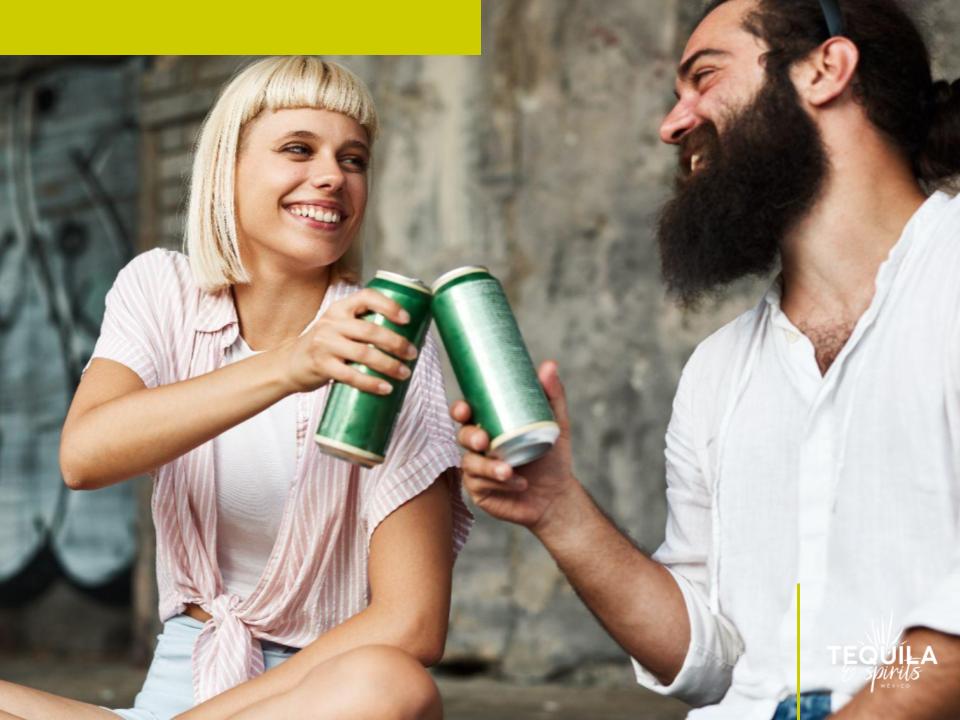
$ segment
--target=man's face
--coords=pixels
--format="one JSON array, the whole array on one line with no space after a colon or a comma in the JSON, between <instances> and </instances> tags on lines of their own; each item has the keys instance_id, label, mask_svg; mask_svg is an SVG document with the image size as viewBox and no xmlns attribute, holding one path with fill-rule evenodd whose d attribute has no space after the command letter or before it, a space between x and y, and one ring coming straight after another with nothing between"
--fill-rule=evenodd
<instances>
[{"instance_id":1,"label":"man's face","mask_svg":"<svg viewBox=\"0 0 960 720\"><path fill-rule=\"evenodd\" d=\"M732 0L713 11L690 37L678 70L677 103L660 127L663 141L677 146L679 164L675 195L663 208L658 231L663 276L669 292L686 307L694 307L702 297L745 275L766 275L776 266L781 239L817 198L828 164L818 128L802 106L790 77L769 77L763 67L764 42L743 28L744 15L756 6L749 0Z\"/></svg>"},{"instance_id":2,"label":"man's face","mask_svg":"<svg viewBox=\"0 0 960 720\"><path fill-rule=\"evenodd\" d=\"M743 27L743 21L747 12L754 9L755 3L749 0L731 0L713 11L695 30L688 41L678 68L675 90L677 102L661 124L660 135L663 142L678 146L689 132L705 123L713 122L722 133L724 119L735 109L744 107L758 92L766 80L761 55L767 50L762 41Z\"/></svg>"}]
</instances>

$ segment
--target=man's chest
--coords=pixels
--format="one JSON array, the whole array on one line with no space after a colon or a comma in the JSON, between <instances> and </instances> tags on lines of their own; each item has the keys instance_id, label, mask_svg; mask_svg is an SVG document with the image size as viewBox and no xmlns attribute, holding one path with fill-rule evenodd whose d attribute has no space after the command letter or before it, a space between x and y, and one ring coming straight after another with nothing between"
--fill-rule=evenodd
<instances>
[{"instance_id":1,"label":"man's chest","mask_svg":"<svg viewBox=\"0 0 960 720\"><path fill-rule=\"evenodd\" d=\"M814 347L815 358L820 374L824 376L849 340L856 325L856 319L841 319L830 320L801 320L797 322L797 327L808 339Z\"/></svg>"},{"instance_id":2,"label":"man's chest","mask_svg":"<svg viewBox=\"0 0 960 720\"><path fill-rule=\"evenodd\" d=\"M839 330L820 348L773 333L767 337L742 392L726 416L726 427L714 427L715 478L720 482L721 512L745 524L765 523L754 515L760 507L768 508L771 533L778 528L788 531L807 499L829 514L846 509L858 513L869 507L874 518L889 514L894 518L905 494L915 490L943 493L951 481L952 441L944 407L959 400L950 386L949 342L931 327L906 326L879 326L852 336ZM824 347L832 353L830 372L823 376L813 366L810 345L818 355Z\"/></svg>"}]
</instances>

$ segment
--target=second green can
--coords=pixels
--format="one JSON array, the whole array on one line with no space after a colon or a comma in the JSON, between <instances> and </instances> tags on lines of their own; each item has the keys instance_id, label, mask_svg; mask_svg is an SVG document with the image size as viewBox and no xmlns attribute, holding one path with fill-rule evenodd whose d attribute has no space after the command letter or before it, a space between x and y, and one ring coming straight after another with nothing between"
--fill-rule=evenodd
<instances>
[{"instance_id":1,"label":"second green can","mask_svg":"<svg viewBox=\"0 0 960 720\"><path fill-rule=\"evenodd\" d=\"M333 383L315 438L322 452L368 467L373 467L383 462L396 419L399 414L410 380L400 382L357 363L356 368L362 372L387 380L394 386L393 392L385 396L363 392L351 386L340 383ZM391 272L379 271L366 287L379 291L402 306L410 315L410 322L405 325L396 325L379 314L370 314L363 319L386 327L404 337L420 350L425 340L431 320L431 291L423 282ZM415 360L406 362L413 372L416 364Z\"/></svg>"},{"instance_id":2,"label":"second green can","mask_svg":"<svg viewBox=\"0 0 960 720\"><path fill-rule=\"evenodd\" d=\"M549 451L559 434L559 429L502 287L484 266L467 266L444 273L433 285L433 316L461 390L473 413L473 422L485 430L491 438L489 454L515 466L529 463Z\"/></svg>"}]
</instances>

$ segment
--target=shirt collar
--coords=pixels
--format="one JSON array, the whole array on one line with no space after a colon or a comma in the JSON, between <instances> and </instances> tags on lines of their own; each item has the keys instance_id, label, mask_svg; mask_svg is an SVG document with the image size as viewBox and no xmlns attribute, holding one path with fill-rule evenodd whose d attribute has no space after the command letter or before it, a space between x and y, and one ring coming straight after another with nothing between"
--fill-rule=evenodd
<instances>
[{"instance_id":1,"label":"shirt collar","mask_svg":"<svg viewBox=\"0 0 960 720\"><path fill-rule=\"evenodd\" d=\"M215 292L201 291L198 311L195 323L195 331L200 332L217 332L222 330L227 326L238 322L236 310L230 288Z\"/></svg>"}]
</instances>

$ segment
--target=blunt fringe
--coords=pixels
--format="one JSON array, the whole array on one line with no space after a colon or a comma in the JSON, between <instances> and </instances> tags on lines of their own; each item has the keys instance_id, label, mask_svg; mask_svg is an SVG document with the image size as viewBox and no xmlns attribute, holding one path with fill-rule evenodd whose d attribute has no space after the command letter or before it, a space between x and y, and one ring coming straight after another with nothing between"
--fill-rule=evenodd
<instances>
[{"instance_id":1,"label":"blunt fringe","mask_svg":"<svg viewBox=\"0 0 960 720\"><path fill-rule=\"evenodd\" d=\"M197 141L191 174L187 219L183 243L196 283L207 292L217 292L233 284L250 282L250 277L241 262L236 227L235 188L236 162L245 127L263 111L300 108L316 108L341 113L353 119L365 129L372 147L378 132L378 119L373 101L367 88L358 77L341 65L310 56L286 56L261 59L241 69L223 89L204 122ZM357 240L333 268L333 272L346 280L359 281L361 253Z\"/></svg>"}]
</instances>

